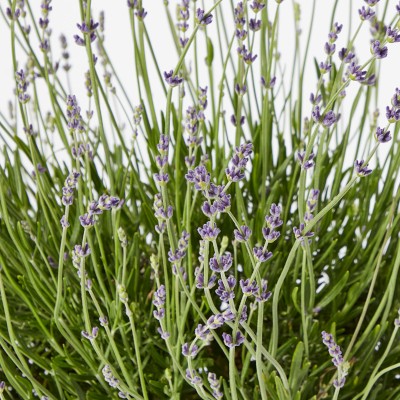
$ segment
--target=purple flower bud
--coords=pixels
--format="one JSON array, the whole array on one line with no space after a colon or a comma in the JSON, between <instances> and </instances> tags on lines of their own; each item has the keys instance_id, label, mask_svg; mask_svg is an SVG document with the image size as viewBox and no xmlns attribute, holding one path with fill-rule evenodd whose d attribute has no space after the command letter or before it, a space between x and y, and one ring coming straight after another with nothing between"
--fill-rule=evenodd
<instances>
[{"instance_id":1,"label":"purple flower bud","mask_svg":"<svg viewBox=\"0 0 400 400\"><path fill-rule=\"evenodd\" d=\"M199 350L198 346L194 344L190 345L188 344L190 343L184 343L182 346L182 354L186 357L192 357L194 358L197 354Z\"/></svg>"},{"instance_id":2,"label":"purple flower bud","mask_svg":"<svg viewBox=\"0 0 400 400\"><path fill-rule=\"evenodd\" d=\"M383 128L377 127L375 134L375 137L378 142L383 143L389 142L392 138L390 132L391 131L386 130Z\"/></svg>"},{"instance_id":3,"label":"purple flower bud","mask_svg":"<svg viewBox=\"0 0 400 400\"><path fill-rule=\"evenodd\" d=\"M232 338L232 336L224 332L222 335L224 342L227 347L232 348L236 346L240 346L244 341L245 338L244 338L243 334L239 331L237 331L236 336L234 341Z\"/></svg>"},{"instance_id":4,"label":"purple flower bud","mask_svg":"<svg viewBox=\"0 0 400 400\"><path fill-rule=\"evenodd\" d=\"M226 288L222 279L218 280L218 287L215 292L219 297L220 297L221 301L227 302L235 297L235 295L233 291L235 287L236 283L236 278L235 280L234 276L230 275L227 279L228 288L227 286Z\"/></svg>"},{"instance_id":5,"label":"purple flower bud","mask_svg":"<svg viewBox=\"0 0 400 400\"><path fill-rule=\"evenodd\" d=\"M143 21L147 14L147 13L144 8L142 8L138 9L135 13L135 16L139 19L137 20Z\"/></svg>"},{"instance_id":6,"label":"purple flower bud","mask_svg":"<svg viewBox=\"0 0 400 400\"><path fill-rule=\"evenodd\" d=\"M190 382L192 385L196 386L200 386L203 384L202 380L199 375L198 376L196 372L194 369L190 370L191 369L186 369L186 377Z\"/></svg>"},{"instance_id":7,"label":"purple flower bud","mask_svg":"<svg viewBox=\"0 0 400 400\"><path fill-rule=\"evenodd\" d=\"M322 123L325 127L329 127L333 125L337 120L337 118L336 116L332 110L329 110L324 116Z\"/></svg>"},{"instance_id":8,"label":"purple flower bud","mask_svg":"<svg viewBox=\"0 0 400 400\"><path fill-rule=\"evenodd\" d=\"M364 5L362 8L358 10L359 14L361 20L365 21L366 20L370 20L375 14L375 12L370 8L368 6L367 10Z\"/></svg>"},{"instance_id":9,"label":"purple flower bud","mask_svg":"<svg viewBox=\"0 0 400 400\"><path fill-rule=\"evenodd\" d=\"M329 72L330 71L332 66L330 66L332 65L326 62L320 62L320 64L319 65L321 74L325 74Z\"/></svg>"},{"instance_id":10,"label":"purple flower bud","mask_svg":"<svg viewBox=\"0 0 400 400\"><path fill-rule=\"evenodd\" d=\"M203 240L206 240L211 241L215 240L219 233L220 233L220 229L217 227L215 223L211 223L209 220L206 224L204 224L202 228L198 228L198 231Z\"/></svg>"},{"instance_id":11,"label":"purple flower bud","mask_svg":"<svg viewBox=\"0 0 400 400\"><path fill-rule=\"evenodd\" d=\"M209 261L210 269L215 272L219 273L223 272L227 272L231 267L233 262L231 254L227 251L224 255L220 256L218 261L218 256L215 254Z\"/></svg>"},{"instance_id":12,"label":"purple flower bud","mask_svg":"<svg viewBox=\"0 0 400 400\"><path fill-rule=\"evenodd\" d=\"M304 237L310 238L314 236L314 233L312 232L308 232L304 235L303 236L303 231L305 227L304 223L301 223L298 229L295 225L293 228L293 232L295 236L295 238L301 242L303 245L304 243ZM310 240L309 241L310 243Z\"/></svg>"},{"instance_id":13,"label":"purple flower bud","mask_svg":"<svg viewBox=\"0 0 400 400\"><path fill-rule=\"evenodd\" d=\"M297 157L302 167L303 168L307 170L308 169L314 166L314 162L313 160L315 156L313 152L309 155L307 160L305 160L305 151L300 151L298 152L297 153Z\"/></svg>"},{"instance_id":14,"label":"purple flower bud","mask_svg":"<svg viewBox=\"0 0 400 400\"><path fill-rule=\"evenodd\" d=\"M172 87L178 86L179 85L183 82L183 78L178 76L174 76L174 74L173 70L168 71L170 72L164 72L164 77L166 82Z\"/></svg>"},{"instance_id":15,"label":"purple flower bud","mask_svg":"<svg viewBox=\"0 0 400 400\"><path fill-rule=\"evenodd\" d=\"M263 279L261 281L261 286L260 291L259 293L255 295L256 299L256 301L261 302L263 302L268 301L272 294L270 291L268 291L267 281Z\"/></svg>"},{"instance_id":16,"label":"purple flower bud","mask_svg":"<svg viewBox=\"0 0 400 400\"><path fill-rule=\"evenodd\" d=\"M234 231L234 235L235 239L239 242L244 242L248 241L250 237L252 232L250 228L248 226L244 225L243 224L240 228L240 231L236 229Z\"/></svg>"},{"instance_id":17,"label":"purple flower bud","mask_svg":"<svg viewBox=\"0 0 400 400\"><path fill-rule=\"evenodd\" d=\"M324 48L325 53L329 56L330 56L335 53L336 46L337 45L333 44L326 42Z\"/></svg>"},{"instance_id":18,"label":"purple flower bud","mask_svg":"<svg viewBox=\"0 0 400 400\"><path fill-rule=\"evenodd\" d=\"M322 99L322 95L318 95L316 98L315 96L312 92L310 95L310 100L311 104L316 105L318 105Z\"/></svg>"},{"instance_id":19,"label":"purple flower bud","mask_svg":"<svg viewBox=\"0 0 400 400\"><path fill-rule=\"evenodd\" d=\"M392 108L391 108L387 106L386 109L386 116L388 120L389 123L394 123L400 120L400 109Z\"/></svg>"},{"instance_id":20,"label":"purple flower bud","mask_svg":"<svg viewBox=\"0 0 400 400\"><path fill-rule=\"evenodd\" d=\"M371 53L376 57L374 58L381 59L387 57L388 53L388 50L386 46L381 47L380 41L378 40L376 40L372 42L371 49Z\"/></svg>"},{"instance_id":21,"label":"purple flower bud","mask_svg":"<svg viewBox=\"0 0 400 400\"><path fill-rule=\"evenodd\" d=\"M161 327L157 328L157 330L160 335L160 336L163 340L167 340L170 336L170 333L166 331L163 331Z\"/></svg>"},{"instance_id":22,"label":"purple flower bud","mask_svg":"<svg viewBox=\"0 0 400 400\"><path fill-rule=\"evenodd\" d=\"M259 290L259 289L255 281L250 282L250 279L246 279L246 280L241 279L239 283L242 290L242 293L246 296L253 296L257 294Z\"/></svg>"},{"instance_id":23,"label":"purple flower bud","mask_svg":"<svg viewBox=\"0 0 400 400\"><path fill-rule=\"evenodd\" d=\"M275 241L279 238L280 234L280 232L271 230L272 229L268 227L262 229L262 232L265 239L268 243L271 243Z\"/></svg>"},{"instance_id":24,"label":"purple flower bud","mask_svg":"<svg viewBox=\"0 0 400 400\"><path fill-rule=\"evenodd\" d=\"M259 31L261 29L261 25L262 21L260 20L256 20L255 18L251 18L249 21L249 29L253 31L254 32Z\"/></svg>"},{"instance_id":25,"label":"purple flower bud","mask_svg":"<svg viewBox=\"0 0 400 400\"><path fill-rule=\"evenodd\" d=\"M224 324L225 321L223 315L221 314L215 314L217 315L212 315L207 321L207 327L212 330L214 330L220 327Z\"/></svg>"},{"instance_id":26,"label":"purple flower bud","mask_svg":"<svg viewBox=\"0 0 400 400\"><path fill-rule=\"evenodd\" d=\"M211 23L213 18L212 14L205 14L205 11L199 8L198 7L196 14L196 22L202 26L203 26L207 25Z\"/></svg>"},{"instance_id":27,"label":"purple flower bud","mask_svg":"<svg viewBox=\"0 0 400 400\"><path fill-rule=\"evenodd\" d=\"M196 190L200 191L204 191L208 190L210 183L211 179L211 175L203 165L199 165L201 166L197 166L194 170L189 170L185 177L187 181L194 183L194 186Z\"/></svg>"},{"instance_id":28,"label":"purple flower bud","mask_svg":"<svg viewBox=\"0 0 400 400\"><path fill-rule=\"evenodd\" d=\"M267 250L264 251L263 247L257 247L257 246L253 248L253 253L258 261L261 262L265 262L269 260L272 256L273 255L272 252L268 252Z\"/></svg>"},{"instance_id":29,"label":"purple flower bud","mask_svg":"<svg viewBox=\"0 0 400 400\"><path fill-rule=\"evenodd\" d=\"M354 166L356 173L359 177L364 177L372 173L372 169L368 169L368 164L364 165L364 160L358 161L357 159L354 164Z\"/></svg>"},{"instance_id":30,"label":"purple flower bud","mask_svg":"<svg viewBox=\"0 0 400 400\"><path fill-rule=\"evenodd\" d=\"M368 5L368 6L372 7L376 5L380 0L364 0Z\"/></svg>"}]
</instances>

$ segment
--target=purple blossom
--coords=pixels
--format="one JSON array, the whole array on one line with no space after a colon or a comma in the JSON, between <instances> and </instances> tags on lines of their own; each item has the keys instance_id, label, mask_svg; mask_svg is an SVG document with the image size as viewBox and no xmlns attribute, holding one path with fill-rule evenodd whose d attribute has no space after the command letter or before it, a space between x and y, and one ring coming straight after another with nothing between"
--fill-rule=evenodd
<instances>
[{"instance_id":1,"label":"purple blossom","mask_svg":"<svg viewBox=\"0 0 400 400\"><path fill-rule=\"evenodd\" d=\"M239 283L242 290L242 293L246 296L254 296L258 293L259 289L255 281L250 281L250 279L246 279L246 280L241 279Z\"/></svg>"},{"instance_id":2,"label":"purple blossom","mask_svg":"<svg viewBox=\"0 0 400 400\"><path fill-rule=\"evenodd\" d=\"M361 20L365 21L366 20L370 20L375 14L375 12L370 8L365 8L365 6L362 7L362 8L358 10L359 14Z\"/></svg>"},{"instance_id":3,"label":"purple blossom","mask_svg":"<svg viewBox=\"0 0 400 400\"><path fill-rule=\"evenodd\" d=\"M345 63L350 63L355 58L355 54L345 48L342 48L338 53L339 58Z\"/></svg>"},{"instance_id":4,"label":"purple blossom","mask_svg":"<svg viewBox=\"0 0 400 400\"><path fill-rule=\"evenodd\" d=\"M196 386L200 386L203 384L202 380L199 375L198 375L194 369L186 369L186 377L190 382L192 385Z\"/></svg>"},{"instance_id":5,"label":"purple blossom","mask_svg":"<svg viewBox=\"0 0 400 400\"><path fill-rule=\"evenodd\" d=\"M394 123L400 120L400 109L396 109L395 107L390 108L388 105L386 108L386 116L388 120L389 123Z\"/></svg>"},{"instance_id":6,"label":"purple blossom","mask_svg":"<svg viewBox=\"0 0 400 400\"><path fill-rule=\"evenodd\" d=\"M259 293L258 293L255 295L256 301L261 302L263 302L268 301L272 294L270 291L268 291L267 281L265 279L261 279L261 285Z\"/></svg>"},{"instance_id":7,"label":"purple blossom","mask_svg":"<svg viewBox=\"0 0 400 400\"><path fill-rule=\"evenodd\" d=\"M225 321L223 315L221 314L215 314L217 315L212 315L207 321L207 328L214 330L220 327L224 324Z\"/></svg>"},{"instance_id":8,"label":"purple blossom","mask_svg":"<svg viewBox=\"0 0 400 400\"><path fill-rule=\"evenodd\" d=\"M307 170L308 169L314 166L314 162L313 160L315 156L314 153L310 153L310 154L306 160L305 159L305 151L298 151L297 153L297 157L303 169Z\"/></svg>"},{"instance_id":9,"label":"purple blossom","mask_svg":"<svg viewBox=\"0 0 400 400\"><path fill-rule=\"evenodd\" d=\"M212 14L205 14L205 11L199 8L198 7L196 14L196 22L202 26L205 26L211 23L213 18Z\"/></svg>"},{"instance_id":10,"label":"purple blossom","mask_svg":"<svg viewBox=\"0 0 400 400\"><path fill-rule=\"evenodd\" d=\"M305 223L301 223L298 229L295 225L293 228L293 232L295 236L295 238L301 242L303 246L304 242L304 238L306 237L306 238L310 238L314 236L314 233L309 231L310 232L305 233L305 235L303 235L303 231L305 227ZM309 243L310 243L310 239L309 239Z\"/></svg>"},{"instance_id":11,"label":"purple blossom","mask_svg":"<svg viewBox=\"0 0 400 400\"><path fill-rule=\"evenodd\" d=\"M15 72L15 76L17 83L17 88L18 100L23 104L27 103L30 99L30 97L26 92L29 84L27 81L24 70L20 69L22 70Z\"/></svg>"},{"instance_id":12,"label":"purple blossom","mask_svg":"<svg viewBox=\"0 0 400 400\"><path fill-rule=\"evenodd\" d=\"M203 340L207 340L207 336L211 333L210 332L206 325L199 324L196 328L195 331L196 336L201 339Z\"/></svg>"},{"instance_id":13,"label":"purple blossom","mask_svg":"<svg viewBox=\"0 0 400 400\"><path fill-rule=\"evenodd\" d=\"M235 152L230 162L231 166L226 169L226 173L228 180L236 182L244 178L244 169L245 169L250 156L253 150L253 146L251 142L245 143L235 148Z\"/></svg>"},{"instance_id":14,"label":"purple blossom","mask_svg":"<svg viewBox=\"0 0 400 400\"><path fill-rule=\"evenodd\" d=\"M168 153L169 141L169 136L167 135L161 134L160 137L159 143L157 144L157 148L159 152L161 155L165 155Z\"/></svg>"},{"instance_id":15,"label":"purple blossom","mask_svg":"<svg viewBox=\"0 0 400 400\"><path fill-rule=\"evenodd\" d=\"M239 242L244 242L248 241L252 233L251 229L247 226L246 225L242 225L240 228L240 231L237 229L234 230L234 235L235 239Z\"/></svg>"},{"instance_id":16,"label":"purple blossom","mask_svg":"<svg viewBox=\"0 0 400 400\"><path fill-rule=\"evenodd\" d=\"M329 72L330 72L332 65L326 62L320 62L320 64L319 65L321 74L325 74Z\"/></svg>"},{"instance_id":17,"label":"purple blossom","mask_svg":"<svg viewBox=\"0 0 400 400\"><path fill-rule=\"evenodd\" d=\"M330 110L324 115L322 123L325 127L329 127L333 125L336 121L337 123L338 118L332 110Z\"/></svg>"},{"instance_id":18,"label":"purple blossom","mask_svg":"<svg viewBox=\"0 0 400 400\"><path fill-rule=\"evenodd\" d=\"M357 63L353 62L349 65L348 70L349 77L351 80L358 81L364 81L366 77L367 71L365 71L361 70L361 66L356 64Z\"/></svg>"},{"instance_id":19,"label":"purple blossom","mask_svg":"<svg viewBox=\"0 0 400 400\"><path fill-rule=\"evenodd\" d=\"M400 108L400 89L396 88L395 91L395 93L392 98L391 102L394 108Z\"/></svg>"},{"instance_id":20,"label":"purple blossom","mask_svg":"<svg viewBox=\"0 0 400 400\"><path fill-rule=\"evenodd\" d=\"M195 272L196 282L196 286L198 289L202 289L206 288L210 289L215 286L216 281L217 277L214 273L210 278L208 282L204 282L204 277L203 273L200 272L200 268L198 267L196 267Z\"/></svg>"},{"instance_id":21,"label":"purple blossom","mask_svg":"<svg viewBox=\"0 0 400 400\"><path fill-rule=\"evenodd\" d=\"M331 43L326 42L324 48L325 53L329 56L333 55L335 51L336 47L336 45Z\"/></svg>"},{"instance_id":22,"label":"purple blossom","mask_svg":"<svg viewBox=\"0 0 400 400\"><path fill-rule=\"evenodd\" d=\"M147 16L147 10L146 12L144 8L143 8L141 8L136 11L135 12L135 16L139 19L137 20L143 21L146 16Z\"/></svg>"},{"instance_id":23,"label":"purple blossom","mask_svg":"<svg viewBox=\"0 0 400 400\"><path fill-rule=\"evenodd\" d=\"M270 227L265 227L267 228L263 228L262 231L263 236L268 243L271 243L275 241L279 238L280 234L280 232L272 230Z\"/></svg>"},{"instance_id":24,"label":"purple blossom","mask_svg":"<svg viewBox=\"0 0 400 400\"><path fill-rule=\"evenodd\" d=\"M188 182L190 182L194 183L194 186L196 190L201 191L207 191L210 185L211 177L210 173L207 170L205 166L201 165L192 170L189 170L185 177Z\"/></svg>"},{"instance_id":25,"label":"purple blossom","mask_svg":"<svg viewBox=\"0 0 400 400\"><path fill-rule=\"evenodd\" d=\"M62 201L63 205L68 206L66 205L71 205L73 201L73 194L75 189L77 185L78 179L80 177L80 173L75 171L72 171L65 181L64 186L62 189L63 196L62 197Z\"/></svg>"},{"instance_id":26,"label":"purple blossom","mask_svg":"<svg viewBox=\"0 0 400 400\"><path fill-rule=\"evenodd\" d=\"M223 398L223 394L220 390L220 383L216 377L215 373L208 372L208 381L213 392L212 393L215 399L221 399Z\"/></svg>"},{"instance_id":27,"label":"purple blossom","mask_svg":"<svg viewBox=\"0 0 400 400\"><path fill-rule=\"evenodd\" d=\"M154 292L153 299L153 304L158 308L162 307L165 303L166 299L166 292L165 287L164 285L160 285L160 287Z\"/></svg>"},{"instance_id":28,"label":"purple blossom","mask_svg":"<svg viewBox=\"0 0 400 400\"><path fill-rule=\"evenodd\" d=\"M253 31L254 32L259 31L261 29L261 25L262 21L260 20L254 19L256 18L251 18L249 21L249 29Z\"/></svg>"},{"instance_id":29,"label":"purple blossom","mask_svg":"<svg viewBox=\"0 0 400 400\"><path fill-rule=\"evenodd\" d=\"M94 215L89 213L82 214L84 215L79 216L80 224L81 222L82 227L87 228L94 226L96 222L95 216Z\"/></svg>"},{"instance_id":30,"label":"purple blossom","mask_svg":"<svg viewBox=\"0 0 400 400\"><path fill-rule=\"evenodd\" d=\"M198 228L198 231L203 240L206 240L211 241L215 240L219 233L220 233L220 229L216 226L216 224L209 221L205 224L204 224L202 228Z\"/></svg>"},{"instance_id":31,"label":"purple blossom","mask_svg":"<svg viewBox=\"0 0 400 400\"><path fill-rule=\"evenodd\" d=\"M224 342L227 347L232 348L236 346L240 346L244 341L245 339L243 335L240 331L237 331L236 335L235 340L233 340L231 335L226 333L227 332L222 333L222 335Z\"/></svg>"},{"instance_id":32,"label":"purple blossom","mask_svg":"<svg viewBox=\"0 0 400 400\"><path fill-rule=\"evenodd\" d=\"M386 130L383 128L377 127L375 134L375 137L378 142L383 143L389 142L392 138L390 132L391 131Z\"/></svg>"},{"instance_id":33,"label":"purple blossom","mask_svg":"<svg viewBox=\"0 0 400 400\"><path fill-rule=\"evenodd\" d=\"M387 42L392 43L396 42L400 42L400 34L398 29L391 29L391 27L389 26L386 31L387 38Z\"/></svg>"},{"instance_id":34,"label":"purple blossom","mask_svg":"<svg viewBox=\"0 0 400 400\"><path fill-rule=\"evenodd\" d=\"M323 344L328 347L329 354L332 358L332 362L338 369L341 373L339 374L340 378L339 382L336 378L333 384L336 387L343 387L346 379L345 377L347 374L347 369L343 369L344 360L342 354L341 350L334 340L333 335L323 331L321 332Z\"/></svg>"},{"instance_id":35,"label":"purple blossom","mask_svg":"<svg viewBox=\"0 0 400 400\"><path fill-rule=\"evenodd\" d=\"M233 291L236 285L236 280L234 276L230 275L227 279L227 287L225 287L225 285L222 279L218 280L218 287L215 292L223 302L227 302L235 297L234 291Z\"/></svg>"},{"instance_id":36,"label":"purple blossom","mask_svg":"<svg viewBox=\"0 0 400 400\"><path fill-rule=\"evenodd\" d=\"M178 86L179 85L183 82L183 78L175 75L173 70L168 71L170 72L164 72L164 77L166 82L172 87Z\"/></svg>"},{"instance_id":37,"label":"purple blossom","mask_svg":"<svg viewBox=\"0 0 400 400\"><path fill-rule=\"evenodd\" d=\"M271 89L275 86L276 82L276 76L275 76L271 79L269 83L268 84L263 76L261 76L260 80L263 87L267 89Z\"/></svg>"},{"instance_id":38,"label":"purple blossom","mask_svg":"<svg viewBox=\"0 0 400 400\"><path fill-rule=\"evenodd\" d=\"M310 96L310 100L311 104L316 105L318 105L322 99L322 95L321 94L317 96L314 95L314 93L311 93Z\"/></svg>"},{"instance_id":39,"label":"purple blossom","mask_svg":"<svg viewBox=\"0 0 400 400\"><path fill-rule=\"evenodd\" d=\"M186 357L190 357L194 358L198 353L199 349L197 345L193 344L191 345L188 343L184 343L182 346L182 355L184 355Z\"/></svg>"},{"instance_id":40,"label":"purple blossom","mask_svg":"<svg viewBox=\"0 0 400 400\"><path fill-rule=\"evenodd\" d=\"M160 336L163 340L167 340L170 336L170 333L166 331L163 331L162 327L158 327L157 330L157 331L160 335Z\"/></svg>"},{"instance_id":41,"label":"purple blossom","mask_svg":"<svg viewBox=\"0 0 400 400\"><path fill-rule=\"evenodd\" d=\"M221 256L220 256L218 261L218 256L216 253L209 261L210 269L215 272L219 273L224 272L226 272L231 268L233 260L232 259L231 253L227 252L224 252L226 253Z\"/></svg>"},{"instance_id":42,"label":"purple blossom","mask_svg":"<svg viewBox=\"0 0 400 400\"><path fill-rule=\"evenodd\" d=\"M93 326L92 331L90 335L87 331L82 331L81 333L83 337L91 341L92 341L97 338L99 328L98 327L94 327Z\"/></svg>"},{"instance_id":43,"label":"purple blossom","mask_svg":"<svg viewBox=\"0 0 400 400\"><path fill-rule=\"evenodd\" d=\"M272 256L273 254L267 250L264 250L262 246L257 246L253 248L253 253L256 258L259 262L265 262L269 260Z\"/></svg>"},{"instance_id":44,"label":"purple blossom","mask_svg":"<svg viewBox=\"0 0 400 400\"><path fill-rule=\"evenodd\" d=\"M388 50L386 46L381 47L381 44L379 40L376 40L372 42L371 49L371 53L376 57L374 58L381 59L387 57L388 53Z\"/></svg>"},{"instance_id":45,"label":"purple blossom","mask_svg":"<svg viewBox=\"0 0 400 400\"><path fill-rule=\"evenodd\" d=\"M232 124L236 127L237 125L237 121L235 115L232 114L230 120ZM243 116L241 116L240 119L240 125L243 125L245 121L245 117Z\"/></svg>"},{"instance_id":46,"label":"purple blossom","mask_svg":"<svg viewBox=\"0 0 400 400\"><path fill-rule=\"evenodd\" d=\"M83 33L86 34L88 34L96 30L99 25L99 23L94 23L93 19L91 19L89 25L87 25L85 21L81 24L77 24L78 29Z\"/></svg>"},{"instance_id":47,"label":"purple blossom","mask_svg":"<svg viewBox=\"0 0 400 400\"><path fill-rule=\"evenodd\" d=\"M254 13L258 13L259 12L266 7L265 1L261 0L254 0L250 6Z\"/></svg>"},{"instance_id":48,"label":"purple blossom","mask_svg":"<svg viewBox=\"0 0 400 400\"><path fill-rule=\"evenodd\" d=\"M364 165L364 160L358 161L357 159L354 164L354 166L356 173L359 177L364 177L372 173L372 169L368 169L368 164Z\"/></svg>"},{"instance_id":49,"label":"purple blossom","mask_svg":"<svg viewBox=\"0 0 400 400\"><path fill-rule=\"evenodd\" d=\"M376 5L380 0L364 0L365 4L366 2L368 6L372 7Z\"/></svg>"}]
</instances>

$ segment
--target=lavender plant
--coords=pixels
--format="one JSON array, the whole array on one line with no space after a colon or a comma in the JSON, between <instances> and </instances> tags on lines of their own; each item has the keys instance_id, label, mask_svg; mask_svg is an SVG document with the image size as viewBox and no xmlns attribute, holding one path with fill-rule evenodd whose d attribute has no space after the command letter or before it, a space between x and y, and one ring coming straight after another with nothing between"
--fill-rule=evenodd
<instances>
[{"instance_id":1,"label":"lavender plant","mask_svg":"<svg viewBox=\"0 0 400 400\"><path fill-rule=\"evenodd\" d=\"M393 94L379 89L381 63L397 61L390 56L400 40L400 4L387 0L356 0L357 8L348 20L340 20L341 1L331 2L331 21L317 54L309 55L317 2L313 1L310 27L303 25L300 2L255 0L164 1L163 10L171 35L163 34L162 43L177 54L162 60L153 45L160 40L151 11L154 2L127 0L122 23L130 25L130 53L135 65L127 83L117 73L120 60L110 58L107 43L107 17L92 0L74 2L80 20L55 24L51 17L60 4L50 1L9 0L0 6L2 28L9 30L13 93L1 93L10 97L8 110L0 109L1 156L0 161L0 399L267 399L400 399L399 310L400 225L399 152L400 84L393 75ZM281 56L283 36L288 35L282 17L292 11L295 45L289 66ZM369 55L359 57L356 50L364 45L360 32L369 35ZM379 95L388 99L382 116L377 108ZM79 63L71 55L72 45L81 51ZM74 27L74 34L69 36L61 30ZM305 83L314 78L313 88Z\"/></svg>"}]
</instances>

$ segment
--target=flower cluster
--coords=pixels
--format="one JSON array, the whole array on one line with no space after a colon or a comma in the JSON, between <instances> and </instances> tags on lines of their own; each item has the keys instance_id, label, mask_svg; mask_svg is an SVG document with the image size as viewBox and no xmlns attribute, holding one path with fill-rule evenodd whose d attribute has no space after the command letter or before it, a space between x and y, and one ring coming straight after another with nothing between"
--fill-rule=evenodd
<instances>
[{"instance_id":1,"label":"flower cluster","mask_svg":"<svg viewBox=\"0 0 400 400\"><path fill-rule=\"evenodd\" d=\"M72 260L73 266L77 269L79 274L82 262L82 260L91 254L91 250L87 242L86 244L82 245L75 245L73 250L72 251Z\"/></svg>"},{"instance_id":2,"label":"flower cluster","mask_svg":"<svg viewBox=\"0 0 400 400\"><path fill-rule=\"evenodd\" d=\"M104 194L100 196L99 201L92 201L89 205L88 212L80 216L79 218L81 225L85 228L87 228L95 225L96 221L97 215L103 214L104 211L108 211L115 208L122 206L124 200L120 200L118 197L106 195L108 194Z\"/></svg>"},{"instance_id":3,"label":"flower cluster","mask_svg":"<svg viewBox=\"0 0 400 400\"><path fill-rule=\"evenodd\" d=\"M222 335L224 343L227 347L231 348L239 346L244 343L245 338L243 334L242 334L240 330L239 329L236 333L235 338L232 338L232 335L229 334L225 332Z\"/></svg>"},{"instance_id":4,"label":"flower cluster","mask_svg":"<svg viewBox=\"0 0 400 400\"><path fill-rule=\"evenodd\" d=\"M204 26L209 25L212 21L213 17L212 14L206 14L205 11L199 8L198 8L196 12L195 20L200 26Z\"/></svg>"},{"instance_id":5,"label":"flower cluster","mask_svg":"<svg viewBox=\"0 0 400 400\"><path fill-rule=\"evenodd\" d=\"M42 39L39 45L40 49L44 52L48 52L50 49L50 41L49 43L50 30L47 30L49 24L49 20L48 18L49 14L52 9L51 5L50 7L51 0L43 0L41 4L41 12L42 16L39 19L39 25L41 28L43 32Z\"/></svg>"},{"instance_id":6,"label":"flower cluster","mask_svg":"<svg viewBox=\"0 0 400 400\"><path fill-rule=\"evenodd\" d=\"M386 116L389 123L390 124L400 121L400 90L396 87L395 93L392 98L391 103L392 103L392 107L387 106L386 109Z\"/></svg>"},{"instance_id":7,"label":"flower cluster","mask_svg":"<svg viewBox=\"0 0 400 400\"><path fill-rule=\"evenodd\" d=\"M80 35L74 35L74 39L76 44L80 46L85 46L85 39L83 38L86 36L88 37L91 43L95 41L97 37L95 33L95 31L99 25L99 23L95 23L92 18L89 24L86 24L85 20L81 24L77 24L78 29L79 29L84 36L84 37L79 36Z\"/></svg>"},{"instance_id":8,"label":"flower cluster","mask_svg":"<svg viewBox=\"0 0 400 400\"><path fill-rule=\"evenodd\" d=\"M320 193L318 189L311 189L307 203L306 207L307 209L305 214L304 217L306 224L313 219L313 212L314 212L317 205L319 194Z\"/></svg>"},{"instance_id":9,"label":"flower cluster","mask_svg":"<svg viewBox=\"0 0 400 400\"><path fill-rule=\"evenodd\" d=\"M63 196L62 197L62 201L63 205L68 206L72 204L74 191L76 187L80 173L75 171L73 171L67 178L65 181L64 186L62 189ZM63 217L65 221L65 216L63 216ZM63 222L61 222L63 226Z\"/></svg>"},{"instance_id":10,"label":"flower cluster","mask_svg":"<svg viewBox=\"0 0 400 400\"><path fill-rule=\"evenodd\" d=\"M223 398L223 394L220 389L220 383L216 376L216 375L217 374L209 372L207 377L208 379L208 381L212 390L212 393L215 399L221 399Z\"/></svg>"},{"instance_id":11,"label":"flower cluster","mask_svg":"<svg viewBox=\"0 0 400 400\"><path fill-rule=\"evenodd\" d=\"M83 337L91 341L95 340L98 335L99 328L97 327L93 327L91 333L89 333L86 331L82 331L81 334Z\"/></svg>"},{"instance_id":12,"label":"flower cluster","mask_svg":"<svg viewBox=\"0 0 400 400\"><path fill-rule=\"evenodd\" d=\"M169 333L163 330L161 323L161 321L165 316L165 310L164 306L166 301L166 292L165 287L166 286L162 285L154 292L153 300L153 304L157 309L153 311L153 314L156 319L160 321L160 327L157 329L161 337L165 340L169 337Z\"/></svg>"},{"instance_id":13,"label":"flower cluster","mask_svg":"<svg viewBox=\"0 0 400 400\"><path fill-rule=\"evenodd\" d=\"M360 177L364 177L372 173L372 170L368 168L368 164L366 164L365 165L364 160L359 161L357 159L354 163L354 167L356 174Z\"/></svg>"},{"instance_id":14,"label":"flower cluster","mask_svg":"<svg viewBox=\"0 0 400 400\"><path fill-rule=\"evenodd\" d=\"M321 332L323 344L327 346L329 353L332 357L332 362L338 370L338 379L335 379L333 384L336 388L340 388L344 386L348 372L349 367L348 363L344 361L341 350L334 340L333 335L323 331Z\"/></svg>"},{"instance_id":15,"label":"flower cluster","mask_svg":"<svg viewBox=\"0 0 400 400\"><path fill-rule=\"evenodd\" d=\"M315 154L312 152L311 152L306 159L306 152L304 151L298 151L297 154L297 158L302 168L306 170L312 168L314 165L314 160Z\"/></svg>"},{"instance_id":16,"label":"flower cluster","mask_svg":"<svg viewBox=\"0 0 400 400\"><path fill-rule=\"evenodd\" d=\"M29 82L27 82L27 79L24 70L20 69L22 70L16 72L15 75L17 83L17 90L18 100L23 104L27 103L30 99L30 95L27 94L27 88L29 84Z\"/></svg>"},{"instance_id":17,"label":"flower cluster","mask_svg":"<svg viewBox=\"0 0 400 400\"><path fill-rule=\"evenodd\" d=\"M371 47L371 53L376 57L374 58L381 59L387 57L388 53L388 49L387 46L381 46L381 44L379 40L376 40L372 42Z\"/></svg>"},{"instance_id":18,"label":"flower cluster","mask_svg":"<svg viewBox=\"0 0 400 400\"><path fill-rule=\"evenodd\" d=\"M227 177L229 181L237 182L245 177L244 171L249 160L249 156L252 154L253 148L253 144L249 142L241 145L237 147L235 147L235 151L233 156L230 162L230 166L225 171Z\"/></svg>"},{"instance_id":19,"label":"flower cluster","mask_svg":"<svg viewBox=\"0 0 400 400\"><path fill-rule=\"evenodd\" d=\"M331 127L334 123L338 121L338 118L332 110L326 111L322 114L321 115L320 108L317 104L313 109L312 112L312 117L315 123L322 123L323 126L327 128Z\"/></svg>"},{"instance_id":20,"label":"flower cluster","mask_svg":"<svg viewBox=\"0 0 400 400\"><path fill-rule=\"evenodd\" d=\"M165 81L169 84L170 87L174 87L179 85L183 82L183 78L179 76L175 75L173 70L168 71L170 72L165 71L164 73L164 77Z\"/></svg>"}]
</instances>

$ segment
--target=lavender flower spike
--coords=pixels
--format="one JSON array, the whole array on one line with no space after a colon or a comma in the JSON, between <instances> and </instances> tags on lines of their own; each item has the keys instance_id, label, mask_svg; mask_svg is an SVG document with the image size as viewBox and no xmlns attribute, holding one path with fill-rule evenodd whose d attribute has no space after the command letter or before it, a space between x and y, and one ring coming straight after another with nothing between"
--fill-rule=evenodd
<instances>
[{"instance_id":1,"label":"lavender flower spike","mask_svg":"<svg viewBox=\"0 0 400 400\"><path fill-rule=\"evenodd\" d=\"M321 332L323 344L328 347L329 354L332 356L332 362L338 370L338 379L334 379L333 385L337 388L342 388L345 384L347 373L348 375L349 364L344 361L340 347L336 343L332 335L324 331Z\"/></svg>"}]
</instances>

